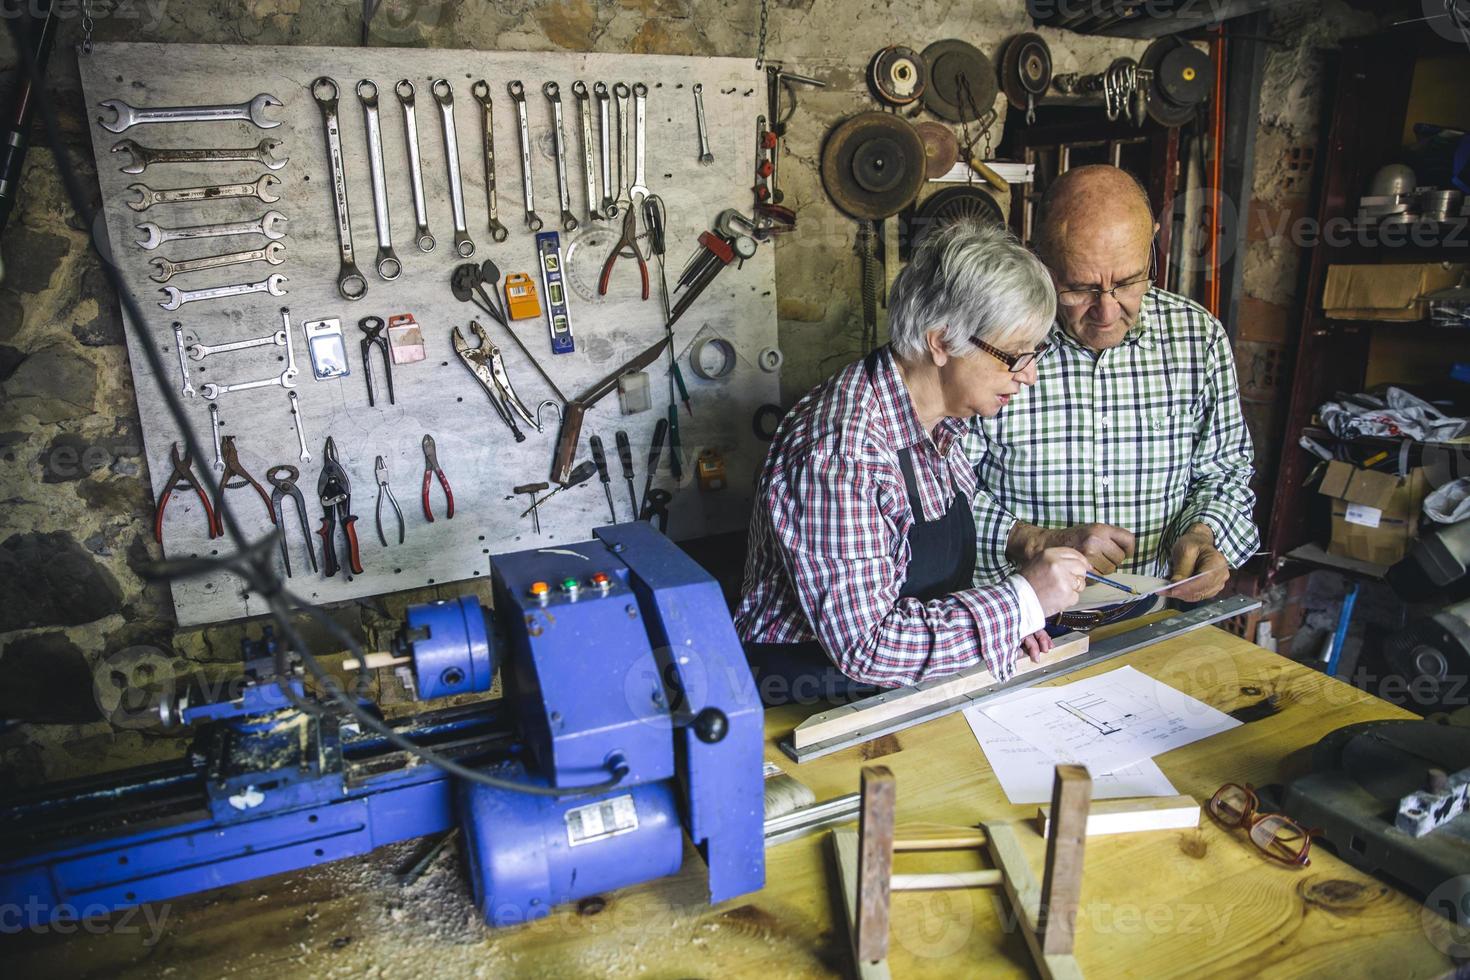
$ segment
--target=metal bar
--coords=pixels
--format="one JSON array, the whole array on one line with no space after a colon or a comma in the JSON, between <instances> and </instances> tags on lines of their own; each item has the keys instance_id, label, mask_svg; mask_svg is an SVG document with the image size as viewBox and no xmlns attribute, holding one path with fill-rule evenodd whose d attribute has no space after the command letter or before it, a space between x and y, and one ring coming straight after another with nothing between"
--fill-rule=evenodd
<instances>
[{"instance_id":1,"label":"metal bar","mask_svg":"<svg viewBox=\"0 0 1470 980\"><path fill-rule=\"evenodd\" d=\"M816 803L784 815L766 819L764 833L765 847L769 848L835 826L856 821L860 808L860 794L853 793L829 800Z\"/></svg>"},{"instance_id":2,"label":"metal bar","mask_svg":"<svg viewBox=\"0 0 1470 980\"><path fill-rule=\"evenodd\" d=\"M1027 688L1042 681L1055 679L1170 638L1250 612L1262 605L1260 598L1236 595L1216 601L1158 622L1121 633L1093 645L1086 653L1051 666L1039 668L1006 681L996 683L942 703L880 723L849 736L823 741L801 749L795 747L789 735L778 742L783 752L796 763L804 763L866 742L883 735L894 733Z\"/></svg>"}]
</instances>

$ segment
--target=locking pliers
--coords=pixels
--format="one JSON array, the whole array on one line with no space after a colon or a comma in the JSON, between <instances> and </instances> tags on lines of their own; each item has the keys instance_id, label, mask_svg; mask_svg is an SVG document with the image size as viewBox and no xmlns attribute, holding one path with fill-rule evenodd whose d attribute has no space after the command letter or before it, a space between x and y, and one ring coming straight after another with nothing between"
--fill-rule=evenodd
<instances>
[{"instance_id":1,"label":"locking pliers","mask_svg":"<svg viewBox=\"0 0 1470 980\"><path fill-rule=\"evenodd\" d=\"M515 421L517 416L527 425L541 431L541 426L515 392L508 378L499 348L487 338L484 328L476 321L471 320L469 328L479 341L479 347L470 347L457 325L453 328L452 335L454 350L485 391L496 411L511 430L517 443L526 438Z\"/></svg>"}]
</instances>

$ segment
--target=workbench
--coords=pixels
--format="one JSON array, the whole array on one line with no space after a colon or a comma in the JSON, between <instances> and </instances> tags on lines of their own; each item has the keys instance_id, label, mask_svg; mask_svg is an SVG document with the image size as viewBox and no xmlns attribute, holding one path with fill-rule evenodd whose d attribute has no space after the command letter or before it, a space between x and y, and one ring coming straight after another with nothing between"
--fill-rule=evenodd
<instances>
[{"instance_id":1,"label":"workbench","mask_svg":"<svg viewBox=\"0 0 1470 980\"><path fill-rule=\"evenodd\" d=\"M681 875L582 902L526 927L491 932L480 924L454 847L447 848L416 883L401 887L393 873L423 849L423 842L408 842L356 859L189 897L107 930L101 922L67 936L33 934L8 943L14 975L210 976L761 977L824 977L848 974L851 960L827 833L772 848L764 891L711 908L705 904L704 866L691 848ZM1439 976L1455 966L1441 950L1453 927L1417 902L1315 846L1308 868L1290 869L1263 858L1239 830L1227 832L1202 813L1200 828L1088 839L1075 955L1087 976ZM1408 712L1217 629L1208 628L1159 643L1070 676L1068 681L1128 664L1243 720L1241 727L1159 757L1158 763L1180 791L1204 803L1224 781L1271 784L1306 769L1309 750L1321 736L1347 723L1410 717ZM782 755L775 740L817 707L792 706L767 712L767 757L809 785L820 800L857 791L860 766L878 759L896 774L899 831L1034 817L1037 807L1009 805L962 715L956 714L797 767ZM895 977L1027 976L1033 966L1010 913L991 890L895 894L889 963ZM985 866L979 853L899 854L895 871L971 870ZM1038 862L1042 838L1025 829Z\"/></svg>"}]
</instances>

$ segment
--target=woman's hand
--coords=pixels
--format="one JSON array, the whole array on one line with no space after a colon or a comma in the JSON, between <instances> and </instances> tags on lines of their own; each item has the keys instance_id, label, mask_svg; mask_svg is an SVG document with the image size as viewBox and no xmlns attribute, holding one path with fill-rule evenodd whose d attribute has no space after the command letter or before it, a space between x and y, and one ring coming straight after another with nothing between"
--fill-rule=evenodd
<instances>
[{"instance_id":1,"label":"woman's hand","mask_svg":"<svg viewBox=\"0 0 1470 980\"><path fill-rule=\"evenodd\" d=\"M1091 569L1088 559L1080 552L1071 548L1054 547L1045 549L1038 557L1023 568L1020 573L1031 585L1042 608L1044 616L1048 618L1074 605L1086 583L1086 575Z\"/></svg>"}]
</instances>

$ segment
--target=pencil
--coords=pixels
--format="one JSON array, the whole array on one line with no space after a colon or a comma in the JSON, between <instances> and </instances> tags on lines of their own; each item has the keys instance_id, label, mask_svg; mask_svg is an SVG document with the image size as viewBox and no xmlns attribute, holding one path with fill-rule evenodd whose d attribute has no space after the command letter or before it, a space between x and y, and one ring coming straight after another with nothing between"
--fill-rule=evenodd
<instances>
[{"instance_id":1,"label":"pencil","mask_svg":"<svg viewBox=\"0 0 1470 980\"><path fill-rule=\"evenodd\" d=\"M1088 572L1086 576L1088 579L1114 588L1129 594L1136 595L1142 595L1135 589L1122 583L1094 573Z\"/></svg>"}]
</instances>

